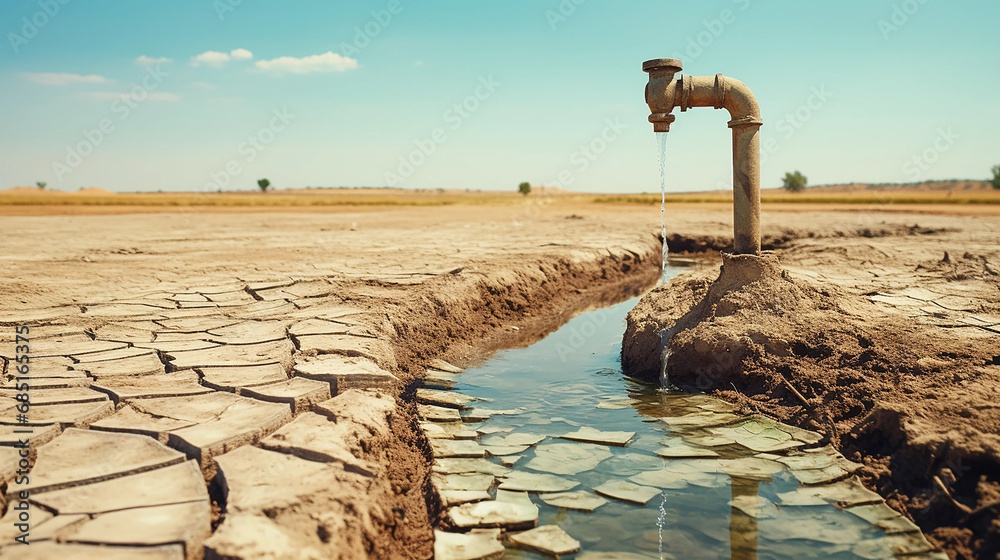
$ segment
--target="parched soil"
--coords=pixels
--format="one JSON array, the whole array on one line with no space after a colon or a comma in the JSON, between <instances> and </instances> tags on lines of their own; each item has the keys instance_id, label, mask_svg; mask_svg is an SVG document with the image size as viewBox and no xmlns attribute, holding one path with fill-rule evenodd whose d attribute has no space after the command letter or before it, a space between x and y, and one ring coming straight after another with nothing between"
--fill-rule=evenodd
<instances>
[{"instance_id":1,"label":"parched soil","mask_svg":"<svg viewBox=\"0 0 1000 560\"><path fill-rule=\"evenodd\" d=\"M289 330L298 323L350 310L352 338L383 341L369 356L400 381L371 394L345 390L329 401L306 407L333 422L356 466L334 468L330 484L311 491L295 477L281 478L289 503L254 512L238 488L256 475L239 470L238 452L220 475L210 460L203 464L214 512L208 557L243 558L238 546L278 535L300 548L314 547L319 557L428 558L432 552L432 527L439 512L428 485L429 449L417 424L411 391L431 360L441 357L464 367L486 358L494 349L532 343L579 311L643 293L658 278L658 213L650 207L527 201L522 205L241 213L172 213L6 217L0 225L0 254L6 275L0 301L7 345L14 324L31 323L41 334L87 332L95 345L107 339L101 332L170 331L171 337L205 338L176 326L215 319L282 325L289 334L281 343L283 365L318 355ZM997 306L998 219L878 213L808 211L764 213L765 239L788 274L768 277L753 294L753 277L738 280L705 310L741 348L741 374L718 385L721 395L751 408L828 433L841 448L865 464L866 481L919 522L934 540L965 559L995 548L996 453L997 407L992 397L998 381ZM687 204L670 212L673 248L716 255L730 241L731 207ZM695 306L717 275L717 265L656 291L632 315L665 324ZM259 448L280 422L238 442L236 451ZM103 414L118 415L137 398L123 398ZM358 351L328 348L318 353L351 358ZM164 359L164 378L184 373ZM716 340L709 331L687 341ZM240 339L216 351L238 351ZM939 495L932 485L936 474L944 488ZM751 325L759 331L751 336L738 334ZM254 400L252 393L239 393L241 403ZM676 351L671 364L685 363Z\"/></svg>"},{"instance_id":2,"label":"parched soil","mask_svg":"<svg viewBox=\"0 0 1000 560\"><path fill-rule=\"evenodd\" d=\"M659 242L629 220L605 214L586 218L555 208L527 206L512 208L444 208L323 214L197 215L177 214L7 218L2 225L2 247L8 279L0 300L4 313L3 356L11 355L13 325L29 324L38 339L64 333L100 344L119 337L170 336L171 342L200 342L215 336L191 326L221 320L248 326L248 337L258 328L276 326L288 335L274 355L288 365L319 356L366 357L397 376L399 382L370 394L343 390L334 398L299 411L228 444L206 461L207 448L199 456L213 507L212 536L205 542L207 558L258 558L270 543L286 543L288 557L430 559L438 506L429 485L430 450L417 421L412 392L430 360L443 358L465 365L482 359L496 348L530 344L579 311L640 295L658 279ZM275 468L270 484L287 485L279 502L258 511L268 480L256 481L251 465L264 459L236 452L262 446L261 457L275 457L272 432L283 425L293 429L306 419L338 434L348 462L322 471L327 483L298 473L310 463L297 461ZM297 324L349 312L337 325L350 325L355 341L385 341L359 353L351 347L311 349L295 331ZM82 428L148 407L148 399L118 395L113 407L73 425ZM135 386L153 391L148 379L185 375L184 369L173 366L167 349L160 374L132 378ZM211 350L226 359L241 355L240 345L256 341L247 337ZM186 557L199 558L203 536L188 534ZM182 436L163 434L159 440L188 452ZM250 407L257 387L230 398ZM72 457L74 461L101 469L101 457ZM13 360L5 359L5 386L13 382ZM5 400L0 422L14 422L13 411ZM179 404L207 396L169 396ZM75 364L82 349L64 350ZM97 387L107 384L101 378L85 380ZM66 553L42 548L38 555ZM125 422L121 430L141 429ZM305 452L292 446L294 458Z\"/></svg>"},{"instance_id":3,"label":"parched soil","mask_svg":"<svg viewBox=\"0 0 1000 560\"><path fill-rule=\"evenodd\" d=\"M781 214L782 227L765 230L764 246L774 251L761 257L726 258L720 270L718 259L649 293L631 313L623 351L623 366L637 376L655 379L660 376L661 332L666 328L668 381L688 390L708 391L741 405L745 412L758 412L823 433L848 457L863 464L862 480L915 522L954 559L995 558L1000 550L1000 355L1000 220L877 214L802 214ZM727 238L701 228L681 228L672 239L672 247L691 252L724 250Z\"/></svg>"}]
</instances>

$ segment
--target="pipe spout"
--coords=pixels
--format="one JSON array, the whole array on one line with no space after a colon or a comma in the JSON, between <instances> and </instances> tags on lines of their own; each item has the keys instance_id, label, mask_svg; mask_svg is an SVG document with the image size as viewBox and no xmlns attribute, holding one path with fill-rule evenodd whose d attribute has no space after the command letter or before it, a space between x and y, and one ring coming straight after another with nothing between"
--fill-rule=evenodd
<instances>
[{"instance_id":1,"label":"pipe spout","mask_svg":"<svg viewBox=\"0 0 1000 560\"><path fill-rule=\"evenodd\" d=\"M728 125L733 131L734 218L734 254L760 254L760 193L759 128L763 124L758 103L751 90L743 82L718 74L714 76L676 76L682 69L681 61L674 59L657 59L644 62L642 69L650 75L645 94L651 113L649 119L656 132L668 132L676 118L672 110L678 107L682 113L693 107L709 107L728 110L731 118Z\"/></svg>"}]
</instances>

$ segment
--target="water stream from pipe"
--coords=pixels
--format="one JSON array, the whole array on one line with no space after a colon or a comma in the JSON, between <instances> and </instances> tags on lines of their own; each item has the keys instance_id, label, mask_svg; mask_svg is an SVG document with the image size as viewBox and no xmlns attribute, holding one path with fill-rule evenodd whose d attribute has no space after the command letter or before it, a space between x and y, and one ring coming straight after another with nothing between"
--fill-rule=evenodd
<instances>
[{"instance_id":1,"label":"water stream from pipe","mask_svg":"<svg viewBox=\"0 0 1000 560\"><path fill-rule=\"evenodd\" d=\"M666 267L668 260L668 255L669 251L666 236L665 203L666 184L665 179L666 133L656 133L658 146L660 179L661 179L661 207L660 212L662 251L661 256L661 282L666 272Z\"/></svg>"}]
</instances>

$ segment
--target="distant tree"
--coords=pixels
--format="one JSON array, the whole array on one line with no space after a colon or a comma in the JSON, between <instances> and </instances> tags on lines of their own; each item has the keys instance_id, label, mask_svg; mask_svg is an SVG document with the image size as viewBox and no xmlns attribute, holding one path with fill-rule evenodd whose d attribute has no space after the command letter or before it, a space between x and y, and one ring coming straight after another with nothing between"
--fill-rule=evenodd
<instances>
[{"instance_id":1,"label":"distant tree","mask_svg":"<svg viewBox=\"0 0 1000 560\"><path fill-rule=\"evenodd\" d=\"M45 181L38 181L37 183L36 181L36 185L40 190L44 190L46 188L47 184Z\"/></svg>"},{"instance_id":2,"label":"distant tree","mask_svg":"<svg viewBox=\"0 0 1000 560\"><path fill-rule=\"evenodd\" d=\"M531 193L531 186L529 182L521 182L518 188L518 191L522 194L526 196Z\"/></svg>"},{"instance_id":3,"label":"distant tree","mask_svg":"<svg viewBox=\"0 0 1000 560\"><path fill-rule=\"evenodd\" d=\"M267 191L271 184L269 180L266 178L262 178L257 181L257 183L259 187L262 192L267 192Z\"/></svg>"},{"instance_id":4,"label":"distant tree","mask_svg":"<svg viewBox=\"0 0 1000 560\"><path fill-rule=\"evenodd\" d=\"M793 192L798 192L803 191L806 187L808 182L807 177L798 171L793 172L795 173L786 173L783 179L783 188L788 191Z\"/></svg>"},{"instance_id":5,"label":"distant tree","mask_svg":"<svg viewBox=\"0 0 1000 560\"><path fill-rule=\"evenodd\" d=\"M1000 189L1000 165L995 165L992 169L993 178L991 182L994 189Z\"/></svg>"}]
</instances>

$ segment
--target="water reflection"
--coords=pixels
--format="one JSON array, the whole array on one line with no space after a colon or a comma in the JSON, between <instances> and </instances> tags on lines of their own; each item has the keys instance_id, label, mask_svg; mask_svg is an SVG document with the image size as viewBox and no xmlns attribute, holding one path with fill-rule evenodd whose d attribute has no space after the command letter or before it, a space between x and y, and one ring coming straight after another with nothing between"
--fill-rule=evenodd
<instances>
[{"instance_id":1,"label":"water reflection","mask_svg":"<svg viewBox=\"0 0 1000 560\"><path fill-rule=\"evenodd\" d=\"M757 560L758 532L758 524L757 519L743 513L733 506L730 513L730 547L732 560ZM731 493L734 504L740 499L756 499L758 496L760 481L751 479L731 477Z\"/></svg>"},{"instance_id":2,"label":"water reflection","mask_svg":"<svg viewBox=\"0 0 1000 560\"><path fill-rule=\"evenodd\" d=\"M524 411L516 414L494 414L481 426L547 438L524 452L512 467L515 472L536 472L536 451L553 444L571 443L558 437L586 425L600 430L636 432L627 447L609 447L591 469L563 477L578 483L576 490L588 492L610 481L625 481L659 489L662 493L642 506L612 498L591 513L550 506L534 495L540 525L556 524L580 542L583 552L630 553L636 558L660 558L661 547L665 558L800 559L877 557L871 551L885 551L891 556L884 534L857 516L833 506L834 499L816 498L800 485L801 470L794 472L779 461L799 452L799 462L828 460L828 454L806 455L795 450L808 445L809 434L762 419L737 416L732 405L707 396L672 393L621 376L619 358L624 315L636 304L636 299L595 313L605 314L600 322L582 315L531 347L502 352L482 366L462 374L456 389L467 395L488 399L487 409ZM568 354L559 350L582 335L581 325L596 325L584 343ZM533 552L508 550L508 558L546 558ZM921 547L919 534L907 544Z\"/></svg>"}]
</instances>

